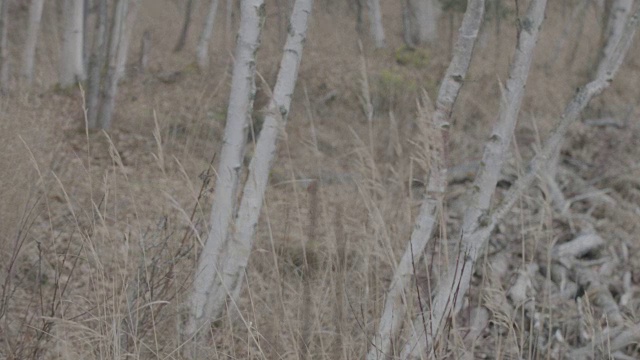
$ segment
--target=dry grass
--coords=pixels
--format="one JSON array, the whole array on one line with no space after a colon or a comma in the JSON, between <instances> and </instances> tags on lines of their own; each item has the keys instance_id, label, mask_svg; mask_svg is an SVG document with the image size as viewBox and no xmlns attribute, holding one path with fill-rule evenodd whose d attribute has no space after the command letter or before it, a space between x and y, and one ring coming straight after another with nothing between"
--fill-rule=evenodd
<instances>
[{"instance_id":1,"label":"dry grass","mask_svg":"<svg viewBox=\"0 0 640 360\"><path fill-rule=\"evenodd\" d=\"M57 51L55 14L45 7L44 36L38 48L37 87L30 90L18 88L0 101L0 143L0 229L2 297L0 307L0 357L15 359L179 358L181 342L178 333L199 249L206 235L213 180L212 157L220 146L230 80L230 45L225 43L224 20L220 15L212 47L215 51L209 73L199 75L191 64L202 11L197 11L186 52L172 53L182 14L174 1L146 0L132 42L131 61L138 55L137 45L144 29L152 30L151 73L129 78L121 87L113 128L108 134L84 132L81 90L75 89L62 93L54 90ZM367 36L363 38L373 116L369 123L362 107L361 67L354 13L345 2L317 0L288 128L274 167L243 296L212 328L208 351L211 358L293 358L360 359L367 351L394 267L407 242L421 198L424 164L424 138L415 121L416 101L422 87L433 96L448 61L449 19L442 17L442 43L426 50L428 62L420 66L397 64L396 51L401 45L401 12L396 2L382 2L389 49L373 51ZM610 341L594 341L612 330L589 295L576 300L564 297L549 271L553 246L570 239L581 230L581 221L559 215L545 199L546 189L540 185L525 195L491 241L483 263L478 266L463 312L454 320L448 342L439 347L439 358L554 359L594 342L589 354L600 359L610 355ZM577 123L564 147L560 183L574 214L591 214L595 228L605 235L606 246L583 258L608 286L629 325L640 322L636 288L640 282L640 228L636 227L640 197L637 111L633 111L625 128L596 128ZM513 154L501 185L506 187L542 140L595 59L599 43L599 16L590 6L579 42L574 28L556 62L549 67L564 18L561 2L552 2L543 29L520 118ZM498 56L492 20L485 24L484 36L454 112L450 146L450 165L479 160L482 144L497 113L499 81L504 80L516 32L513 13L503 23ZM411 317L417 313L418 293L423 297L435 286L458 242L445 234L457 234L467 183L451 184L437 240L416 268L416 288L411 291ZM640 51L636 45L612 87L593 103L586 117L623 116L640 95L637 87ZM280 53L277 8L271 0L257 67L267 81L274 80ZM528 293L540 318L532 322L523 303L515 303L508 291L530 263L541 269L531 274ZM486 309L489 321L470 337L470 324L478 317L476 309ZM632 358L640 356L635 344L619 350ZM160 79L179 71L176 81L168 85ZM17 19L26 17L23 7L11 8ZM265 104L267 92L261 91L255 105ZM311 179L318 179L316 190L307 191ZM337 97L318 101L333 91ZM14 38L16 55L21 40Z\"/></svg>"}]
</instances>

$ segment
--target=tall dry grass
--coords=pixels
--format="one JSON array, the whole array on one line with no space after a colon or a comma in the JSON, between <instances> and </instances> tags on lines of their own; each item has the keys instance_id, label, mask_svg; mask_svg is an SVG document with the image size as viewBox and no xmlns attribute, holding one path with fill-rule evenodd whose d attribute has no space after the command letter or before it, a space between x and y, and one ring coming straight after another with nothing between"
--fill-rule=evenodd
<instances>
[{"instance_id":1,"label":"tall dry grass","mask_svg":"<svg viewBox=\"0 0 640 360\"><path fill-rule=\"evenodd\" d=\"M211 72L198 75L191 66L193 50L172 54L181 12L175 1L144 1L132 45L147 28L154 34L149 75L132 77L122 84L113 128L108 134L84 132L81 88L55 92L56 13L45 15L35 89L18 89L0 101L0 222L1 246L0 353L7 358L89 359L126 358L178 358L182 344L179 333L196 261L206 234L215 173L212 159L221 142L231 60L222 17L216 25ZM449 17L440 24L444 42L426 50L426 61L402 66L395 60L402 41L400 7L392 1L382 4L390 48L374 52L367 36L362 38L371 109L370 118L363 109L363 77L353 10L343 2L317 1L289 123L272 175L242 298L211 326L207 353L212 358L296 358L359 359L368 350L394 266L407 242L423 191L429 137L416 122L416 99L423 87L432 95L448 61ZM574 219L561 218L546 199L543 185L523 196L510 219L500 226L475 274L464 312L452 322L449 340L438 349L439 358L562 358L568 351L594 342L593 354L610 354L608 341L595 341L610 331L599 308L586 297L578 302L560 297L558 286L543 269L550 267L552 248L580 230ZM575 126L564 150L560 182L575 212L588 212L597 219L596 228L611 235L606 248L590 257L618 300L638 285L637 202L637 127L631 119L624 129ZM600 13L589 7L579 40L577 27L570 29L566 48L558 54L552 53L566 18L560 2L551 4L538 47L510 163L499 186L506 187L522 171L521 164L534 153L577 84L586 77L599 46ZM504 79L515 38L514 15L513 11L503 21L499 56L492 19L487 22L466 83L454 111L450 145L450 166L479 160L479 152L497 112L500 79ZM418 313L419 297L428 297L459 243L450 236L459 225L467 182L451 184L437 235L424 260L415 264L415 282L407 298L412 316ZM637 98L637 45L610 90L595 102L586 116L621 115ZM258 55L258 69L268 82L274 77L281 47L275 2L268 2L263 46ZM529 293L542 318L534 324L508 294L512 285L532 263L542 268L531 275ZM632 296L623 309L626 322L637 323L638 301ZM193 49L198 31L190 32L187 49ZM194 29L198 29L203 11L195 11ZM399 338L393 349L399 352L405 339ZM627 347L628 356L637 356L637 348ZM161 80L176 72L175 83ZM455 30L461 16L451 16ZM550 346L541 350L538 337ZM594 191L605 192L613 204Z\"/></svg>"}]
</instances>

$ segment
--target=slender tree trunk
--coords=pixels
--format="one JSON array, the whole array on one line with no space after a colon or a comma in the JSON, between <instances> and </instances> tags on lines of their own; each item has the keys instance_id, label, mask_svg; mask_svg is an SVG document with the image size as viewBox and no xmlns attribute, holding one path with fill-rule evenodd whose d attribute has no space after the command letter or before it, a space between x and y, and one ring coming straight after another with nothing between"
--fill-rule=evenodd
<instances>
[{"instance_id":1,"label":"slender tree trunk","mask_svg":"<svg viewBox=\"0 0 640 360\"><path fill-rule=\"evenodd\" d=\"M273 92L273 97L267 106L264 121L249 168L249 174L243 191L240 205L234 228L235 232L228 243L238 249L229 253L239 255L235 258L227 257L224 275L231 274L226 280L229 285L234 285L232 294L234 302L238 300L242 287L245 270L252 247L270 172L276 155L278 138L284 130L287 120L303 53L303 46L307 35L308 19L311 14L314 0L296 0L294 6L290 23L291 25L284 48L277 79Z\"/></svg>"},{"instance_id":2,"label":"slender tree trunk","mask_svg":"<svg viewBox=\"0 0 640 360\"><path fill-rule=\"evenodd\" d=\"M44 0L32 0L29 10L29 22L27 30L27 35L23 55L23 62L22 75L27 85L31 84L33 80L34 63L36 50L37 42L43 10Z\"/></svg>"},{"instance_id":3,"label":"slender tree trunk","mask_svg":"<svg viewBox=\"0 0 640 360\"><path fill-rule=\"evenodd\" d=\"M0 94L4 94L8 91L9 73L9 64L8 33L8 0L0 0Z\"/></svg>"},{"instance_id":4,"label":"slender tree trunk","mask_svg":"<svg viewBox=\"0 0 640 360\"><path fill-rule=\"evenodd\" d=\"M379 0L368 0L369 18L371 34L376 48L381 48L385 47L385 38L384 29L382 21L382 15Z\"/></svg>"},{"instance_id":5,"label":"slender tree trunk","mask_svg":"<svg viewBox=\"0 0 640 360\"><path fill-rule=\"evenodd\" d=\"M103 73L108 53L108 34L107 30L108 18L108 7L107 0L98 0L96 24L96 29L94 33L93 48L90 58L89 65L89 73L87 99L87 115L88 127L91 129L99 128L98 123L98 113L100 101L101 89L103 81Z\"/></svg>"},{"instance_id":6,"label":"slender tree trunk","mask_svg":"<svg viewBox=\"0 0 640 360\"><path fill-rule=\"evenodd\" d=\"M235 53L231 90L223 144L220 154L216 184L216 196L212 205L209 236L200 257L191 299L190 314L185 330L186 339L196 338L201 329L206 329L212 320L217 318L221 313L228 294L235 286L222 281L226 274L222 271L227 257L234 257L238 249L232 246L227 250L225 249L236 203L236 196L240 172L241 172L255 92L255 55L259 47L261 33L265 15L264 0L242 0L241 5L240 28ZM197 339L189 351L196 351Z\"/></svg>"},{"instance_id":7,"label":"slender tree trunk","mask_svg":"<svg viewBox=\"0 0 640 360\"><path fill-rule=\"evenodd\" d=\"M634 0L613 0L609 12L609 16L606 25L605 35L604 38L607 39L603 48L601 58L609 57L614 50L617 44L616 40L620 38L632 9ZM603 62L600 63L602 67Z\"/></svg>"},{"instance_id":8,"label":"slender tree trunk","mask_svg":"<svg viewBox=\"0 0 640 360\"><path fill-rule=\"evenodd\" d=\"M150 30L146 30L143 34L141 41L140 48L140 55L138 63L138 73L143 75L146 71L148 66L149 55L151 44L151 34Z\"/></svg>"},{"instance_id":9,"label":"slender tree trunk","mask_svg":"<svg viewBox=\"0 0 640 360\"><path fill-rule=\"evenodd\" d=\"M187 0L184 17L183 24L178 40L174 49L174 52L178 52L182 51L186 43L186 40L191 22L194 0Z\"/></svg>"},{"instance_id":10,"label":"slender tree trunk","mask_svg":"<svg viewBox=\"0 0 640 360\"><path fill-rule=\"evenodd\" d=\"M410 13L412 16L411 22L412 28L411 32L414 42L421 44L432 44L437 40L438 34L438 21L442 12L438 0L409 0Z\"/></svg>"},{"instance_id":11,"label":"slender tree trunk","mask_svg":"<svg viewBox=\"0 0 640 360\"><path fill-rule=\"evenodd\" d=\"M402 10L403 30L403 38L405 45L411 48L415 47L416 45L415 41L414 41L412 32L411 11L409 0L403 0Z\"/></svg>"},{"instance_id":12,"label":"slender tree trunk","mask_svg":"<svg viewBox=\"0 0 640 360\"><path fill-rule=\"evenodd\" d=\"M197 61L199 68L203 70L208 68L209 62L209 45L211 37L213 32L218 5L219 0L211 0L209 11L206 18L205 24L202 31L198 44L197 49Z\"/></svg>"},{"instance_id":13,"label":"slender tree trunk","mask_svg":"<svg viewBox=\"0 0 640 360\"><path fill-rule=\"evenodd\" d=\"M138 0L130 0L126 11L126 15L124 19L121 38L119 43L116 74L116 77L118 81L122 80L126 74L126 65L132 34L136 21L138 9Z\"/></svg>"},{"instance_id":14,"label":"slender tree trunk","mask_svg":"<svg viewBox=\"0 0 640 360\"><path fill-rule=\"evenodd\" d=\"M235 0L227 0L226 3L226 7L225 12L226 10L225 23L225 30L226 36L227 46L231 46L233 42L233 1Z\"/></svg>"},{"instance_id":15,"label":"slender tree trunk","mask_svg":"<svg viewBox=\"0 0 640 360\"><path fill-rule=\"evenodd\" d=\"M63 87L67 87L85 79L83 55L83 32L84 0L65 0L63 12L64 22L62 51L60 65L60 71L59 84Z\"/></svg>"},{"instance_id":16,"label":"slender tree trunk","mask_svg":"<svg viewBox=\"0 0 640 360\"><path fill-rule=\"evenodd\" d=\"M140 0L118 0L115 6L109 42L109 53L107 59L106 75L104 79L102 99L101 100L98 126L102 129L109 129L111 125L113 112L115 104L115 98L117 94L119 74L122 74L128 50L129 38L131 30L126 27L132 27L134 22L137 9L137 2Z\"/></svg>"},{"instance_id":17,"label":"slender tree trunk","mask_svg":"<svg viewBox=\"0 0 640 360\"><path fill-rule=\"evenodd\" d=\"M89 28L88 30L90 12L92 4L92 0L84 0L83 11L83 50L82 48L83 56L83 70L85 74L88 74L89 62L90 55L91 39L89 35Z\"/></svg>"},{"instance_id":18,"label":"slender tree trunk","mask_svg":"<svg viewBox=\"0 0 640 360\"><path fill-rule=\"evenodd\" d=\"M447 170L446 146L449 123L452 110L465 79L484 17L485 0L471 0L468 5L464 16L451 62L446 72L439 90L434 113L430 114L429 104L425 101L424 109L419 112L419 121L432 121L432 126L442 135L437 144L433 144L434 150L431 169L427 185L427 193L423 202L407 247L394 273L393 279L386 296L383 312L380 319L377 333L371 341L371 346L367 356L368 360L391 357L391 346L400 330L406 314L406 300L405 293L408 289L413 273L413 264L419 261L432 235L436 223L437 211L446 188Z\"/></svg>"}]
</instances>

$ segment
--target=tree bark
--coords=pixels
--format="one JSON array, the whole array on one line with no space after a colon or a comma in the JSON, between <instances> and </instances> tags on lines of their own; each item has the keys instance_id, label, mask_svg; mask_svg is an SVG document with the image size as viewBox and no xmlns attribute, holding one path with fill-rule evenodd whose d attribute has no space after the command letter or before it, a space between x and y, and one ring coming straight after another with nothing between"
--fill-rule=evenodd
<instances>
[{"instance_id":1,"label":"tree bark","mask_svg":"<svg viewBox=\"0 0 640 360\"><path fill-rule=\"evenodd\" d=\"M264 0L243 0L241 4L241 17L233 70L231 91L223 144L220 154L216 184L216 196L212 205L209 235L198 264L191 301L189 318L186 325L185 334L187 339L195 338L194 349L198 342L197 336L202 329L206 329L212 320L220 315L227 295L236 285L225 283L223 279L227 274L223 273L225 259L234 255L225 252L224 247L226 243L236 203L236 196L240 172L241 172L255 90L255 55L259 47L262 28L265 16ZM235 251L238 249L231 248L227 251Z\"/></svg>"},{"instance_id":2,"label":"tree bark","mask_svg":"<svg viewBox=\"0 0 640 360\"><path fill-rule=\"evenodd\" d=\"M381 48L385 47L385 38L384 29L382 21L382 15L379 0L368 0L369 17L370 27L371 34L376 48Z\"/></svg>"},{"instance_id":3,"label":"tree bark","mask_svg":"<svg viewBox=\"0 0 640 360\"><path fill-rule=\"evenodd\" d=\"M23 54L23 59L22 76L26 84L30 85L33 80L34 62L37 42L43 10L44 0L32 0L29 10L29 20L26 39Z\"/></svg>"},{"instance_id":4,"label":"tree bark","mask_svg":"<svg viewBox=\"0 0 640 360\"><path fill-rule=\"evenodd\" d=\"M438 34L438 21L442 12L438 0L409 0L409 5L411 17L411 32L414 42L420 44L432 44L437 40Z\"/></svg>"},{"instance_id":5,"label":"tree bark","mask_svg":"<svg viewBox=\"0 0 640 360\"><path fill-rule=\"evenodd\" d=\"M431 237L435 226L438 207L441 203L446 186L447 176L446 142L450 116L468 70L478 35L484 16L485 0L471 0L468 5L463 20L451 62L443 79L436 102L435 110L432 116L433 127L442 134L438 144L434 144L434 156L427 184L427 193L423 202L407 247L395 271L392 282L386 295L383 313L380 319L376 335L371 341L372 345L369 350L367 360L373 360L387 356L391 357L391 346L401 327L406 315L406 303L403 298L413 274L413 264L419 260ZM421 116L420 120L425 120L430 116Z\"/></svg>"},{"instance_id":6,"label":"tree bark","mask_svg":"<svg viewBox=\"0 0 640 360\"><path fill-rule=\"evenodd\" d=\"M108 16L107 0L98 0L96 27L94 34L93 47L89 62L89 71L88 88L86 102L88 127L91 129L99 128L98 123L98 114L104 69L108 52L108 34L107 30Z\"/></svg>"},{"instance_id":7,"label":"tree bark","mask_svg":"<svg viewBox=\"0 0 640 360\"><path fill-rule=\"evenodd\" d=\"M186 40L191 22L193 6L194 0L187 0L185 11L184 19L179 38L174 49L174 52L178 52L182 51L186 43Z\"/></svg>"},{"instance_id":8,"label":"tree bark","mask_svg":"<svg viewBox=\"0 0 640 360\"><path fill-rule=\"evenodd\" d=\"M219 0L211 0L209 11L206 18L205 24L202 31L197 48L197 61L199 68L203 70L208 68L209 62L209 45L211 37L213 32L218 5Z\"/></svg>"},{"instance_id":9,"label":"tree bark","mask_svg":"<svg viewBox=\"0 0 640 360\"><path fill-rule=\"evenodd\" d=\"M501 203L490 216L481 216L477 221L480 226L474 225L475 229L465 229L474 231L470 236L466 236L462 240L459 264L455 264L447 270L447 275L438 287L432 309L432 321L437 318L440 322L455 314L460 305L458 302L455 307L445 302L451 295L451 289L455 290L457 298L464 296L468 290L471 271L480 251L497 225L505 216L523 192L531 186L539 171L546 166L554 150L564 137L570 124L576 120L592 98L610 85L631 45L637 29L640 10L633 17L627 24L623 35L611 56L603 60L606 64L602 66L603 71L598 73L594 79L581 88L567 106L559 122L543 146L542 150L536 154L526 167L527 171L516 182L505 196ZM415 358L421 350L424 339L424 334L417 330L405 349L405 358Z\"/></svg>"},{"instance_id":10,"label":"tree bark","mask_svg":"<svg viewBox=\"0 0 640 360\"><path fill-rule=\"evenodd\" d=\"M146 30L143 34L141 41L140 48L140 55L138 63L138 73L143 74L146 72L148 65L150 46L151 48L151 34L150 30Z\"/></svg>"},{"instance_id":11,"label":"tree bark","mask_svg":"<svg viewBox=\"0 0 640 360\"><path fill-rule=\"evenodd\" d=\"M272 98L266 108L265 117L261 132L255 148L254 155L249 165L249 174L243 190L241 201L235 224L235 233L229 238L228 245L229 253L238 256L234 257L228 256L224 274L232 274L227 279L227 283L234 286L232 294L232 301L236 302L239 297L248 260L251 251L269 177L270 172L276 155L278 138L284 130L287 120L303 53L303 46L307 35L308 19L311 13L313 5L313 0L296 0L290 21L291 25L284 48L283 54Z\"/></svg>"},{"instance_id":12,"label":"tree bark","mask_svg":"<svg viewBox=\"0 0 640 360\"><path fill-rule=\"evenodd\" d=\"M83 57L83 34L84 0L65 0L64 3L63 15L64 19L62 51L60 65L59 83L61 87L67 87L85 79L85 75Z\"/></svg>"},{"instance_id":13,"label":"tree bark","mask_svg":"<svg viewBox=\"0 0 640 360\"><path fill-rule=\"evenodd\" d=\"M115 6L109 42L109 53L107 57L106 74L104 80L102 97L100 107L98 127L102 129L110 129L118 86L119 76L122 76L128 50L129 39L135 18L137 11L137 4L139 0L118 0Z\"/></svg>"},{"instance_id":14,"label":"tree bark","mask_svg":"<svg viewBox=\"0 0 640 360\"><path fill-rule=\"evenodd\" d=\"M603 48L601 57L604 58L610 57L615 48L617 41L621 36L633 6L633 0L613 0L611 6L608 19L606 24L605 39L607 39ZM603 62L600 63L602 67ZM600 68L596 71L599 72Z\"/></svg>"},{"instance_id":15,"label":"tree bark","mask_svg":"<svg viewBox=\"0 0 640 360\"><path fill-rule=\"evenodd\" d=\"M8 91L9 73L9 64L8 33L8 0L0 0L0 94L4 94Z\"/></svg>"},{"instance_id":16,"label":"tree bark","mask_svg":"<svg viewBox=\"0 0 640 360\"><path fill-rule=\"evenodd\" d=\"M126 74L126 64L128 57L128 53L130 46L130 42L132 34L136 21L138 9L138 0L129 0L126 11L126 15L123 20L122 27L122 34L118 44L116 76L117 81L122 80Z\"/></svg>"}]
</instances>

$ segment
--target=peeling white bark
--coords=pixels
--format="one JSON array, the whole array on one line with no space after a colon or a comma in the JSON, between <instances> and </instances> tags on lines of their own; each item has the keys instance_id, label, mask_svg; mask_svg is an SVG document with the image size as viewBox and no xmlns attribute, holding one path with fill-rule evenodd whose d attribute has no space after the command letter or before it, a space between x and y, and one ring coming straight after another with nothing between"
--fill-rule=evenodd
<instances>
[{"instance_id":1,"label":"peeling white bark","mask_svg":"<svg viewBox=\"0 0 640 360\"><path fill-rule=\"evenodd\" d=\"M209 62L209 43L213 32L218 5L219 0L211 0L209 11L207 15L205 23L198 43L196 56L198 65L200 69L204 69L208 68Z\"/></svg>"},{"instance_id":2,"label":"peeling white bark","mask_svg":"<svg viewBox=\"0 0 640 360\"><path fill-rule=\"evenodd\" d=\"M283 131L287 120L303 53L303 47L307 33L308 21L313 5L313 0L296 0L290 22L290 28L284 48L281 63L273 93L273 97L268 105L262 129L249 168L249 175L243 191L241 202L236 221L235 233L228 242L228 248L232 247L239 256L233 258L229 255L224 274L231 274L227 281L230 285L234 284L232 301L236 301L239 297L249 256L255 237L255 233L258 222L271 169L276 155L278 138Z\"/></svg>"},{"instance_id":3,"label":"peeling white bark","mask_svg":"<svg viewBox=\"0 0 640 360\"><path fill-rule=\"evenodd\" d=\"M236 47L230 98L227 113L227 118L215 188L216 194L212 206L209 235L198 264L191 301L189 318L184 332L187 338L195 337L201 329L205 329L213 319L217 318L221 313L228 294L234 287L223 280L229 275L224 272L226 259L238 255L236 247L225 248L236 203L236 196L240 172L242 167L250 118L253 106L253 99L255 92L255 55L259 47L261 33L265 15L264 0L243 0L241 4L241 15L240 28Z\"/></svg>"},{"instance_id":4,"label":"peeling white bark","mask_svg":"<svg viewBox=\"0 0 640 360\"><path fill-rule=\"evenodd\" d=\"M436 288L429 315L425 314L427 325L420 314L414 321L411 338L405 346L401 355L402 359L420 358L426 351L432 354L433 346L444 333L449 317L456 314L468 289L475 262L485 242L479 241L476 234L486 228L490 219L489 212L490 202L494 192L515 127L540 27L542 23L547 0L531 0L526 16L522 19L518 43L500 106L499 116L490 138L485 145L483 158L472 189L470 203L464 215L460 238L461 243L457 261L451 265Z\"/></svg>"},{"instance_id":5,"label":"peeling white bark","mask_svg":"<svg viewBox=\"0 0 640 360\"><path fill-rule=\"evenodd\" d=\"M447 181L446 135L452 110L467 73L478 34L482 23L485 6L485 0L471 0L465 13L452 59L440 87L432 120L435 128L443 133L439 143L434 146L435 150L427 186L427 195L424 200L408 245L399 264L397 265L392 282L386 296L384 309L379 322L377 334L372 340L372 345L367 356L368 360L383 358L390 355L392 343L399 331L406 315L406 310L404 297L413 274L413 263L419 261L432 235L435 225L438 205L441 204Z\"/></svg>"}]
</instances>

